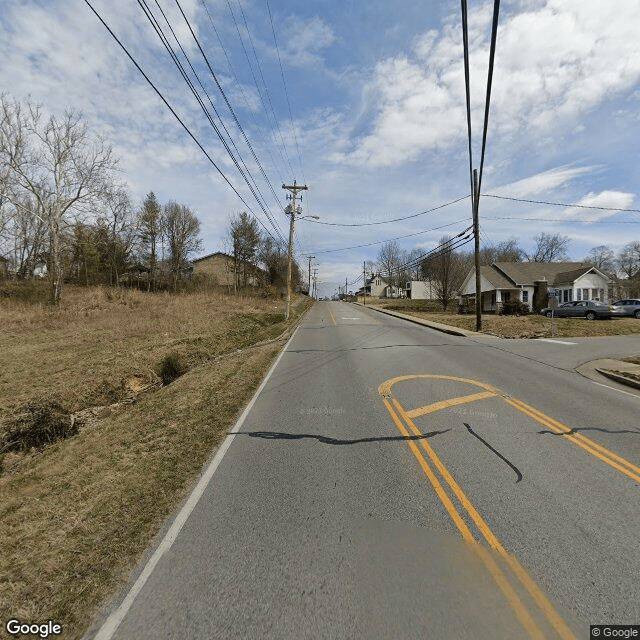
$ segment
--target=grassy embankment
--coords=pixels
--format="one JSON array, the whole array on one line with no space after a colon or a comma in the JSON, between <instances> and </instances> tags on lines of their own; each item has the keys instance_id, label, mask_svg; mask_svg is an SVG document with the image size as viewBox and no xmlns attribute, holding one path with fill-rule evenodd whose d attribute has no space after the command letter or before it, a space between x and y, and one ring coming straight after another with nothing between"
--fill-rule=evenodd
<instances>
[{"instance_id":1,"label":"grassy embankment","mask_svg":"<svg viewBox=\"0 0 640 640\"><path fill-rule=\"evenodd\" d=\"M41 448L5 453L0 480L0 620L3 624L11 617L26 621L53 620L63 626L63 638L81 638L102 603L119 589L166 518L187 495L200 470L253 393L282 346L283 340L254 348L249 345L275 339L293 325L309 304L300 298L289 323L284 323L283 302L256 298L231 297L216 293L156 294L106 289L66 289L60 308L0 298L0 420L5 429L27 403L39 405L53 399L68 413L102 405L87 417L78 434ZM159 379L168 357L185 374L165 386Z\"/></svg>"},{"instance_id":2,"label":"grassy embankment","mask_svg":"<svg viewBox=\"0 0 640 640\"><path fill-rule=\"evenodd\" d=\"M582 318L553 318L555 327L554 336L559 337L589 337L619 335L640 334L640 321L634 318L616 318L609 320L588 321ZM507 338L548 337L552 335L552 320L538 314L531 314L524 316L502 316L490 314L483 314L482 319L483 332ZM441 311L441 307L435 303L417 300L395 300L391 301L376 301L376 306L396 311L440 323L472 331L475 330L475 315ZM367 305L373 304L367 301Z\"/></svg>"}]
</instances>

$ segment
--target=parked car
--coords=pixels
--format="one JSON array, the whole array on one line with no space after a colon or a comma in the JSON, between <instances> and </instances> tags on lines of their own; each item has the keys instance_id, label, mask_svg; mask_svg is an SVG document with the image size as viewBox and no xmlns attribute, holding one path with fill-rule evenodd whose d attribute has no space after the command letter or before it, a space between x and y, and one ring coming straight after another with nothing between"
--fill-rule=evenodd
<instances>
[{"instance_id":1,"label":"parked car","mask_svg":"<svg viewBox=\"0 0 640 640\"><path fill-rule=\"evenodd\" d=\"M625 299L613 303L612 316L616 317L627 316L634 316L640 320L640 299Z\"/></svg>"},{"instance_id":2,"label":"parked car","mask_svg":"<svg viewBox=\"0 0 640 640\"><path fill-rule=\"evenodd\" d=\"M540 313L548 317L552 317L552 313L554 317L584 317L589 320L594 320L597 318L611 318L613 307L601 302L590 300L588 301L583 301L569 302L562 304L555 308L548 307L541 309Z\"/></svg>"}]
</instances>

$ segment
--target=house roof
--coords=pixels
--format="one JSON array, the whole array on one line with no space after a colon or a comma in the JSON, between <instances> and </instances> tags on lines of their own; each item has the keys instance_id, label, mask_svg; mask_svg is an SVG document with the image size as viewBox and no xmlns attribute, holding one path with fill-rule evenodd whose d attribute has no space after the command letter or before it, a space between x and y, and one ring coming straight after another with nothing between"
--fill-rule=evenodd
<instances>
[{"instance_id":1,"label":"house roof","mask_svg":"<svg viewBox=\"0 0 640 640\"><path fill-rule=\"evenodd\" d=\"M221 252L214 252L198 258L193 259L191 262L194 263L204 260L209 259L216 256L221 256L223 257L232 259L233 257L225 253Z\"/></svg>"},{"instance_id":2,"label":"house roof","mask_svg":"<svg viewBox=\"0 0 640 640\"><path fill-rule=\"evenodd\" d=\"M480 266L480 272L481 276L497 289L509 289L514 288L513 283L506 278L503 274L491 266Z\"/></svg>"},{"instance_id":3,"label":"house roof","mask_svg":"<svg viewBox=\"0 0 640 640\"><path fill-rule=\"evenodd\" d=\"M551 284L555 283L559 274L566 274L576 272L580 272L574 277L578 277L589 270L592 267L581 262L551 262L547 263L535 262L496 262L492 266L499 270L510 280L517 285L533 285L535 281L546 280ZM568 282L564 278L561 282Z\"/></svg>"}]
</instances>

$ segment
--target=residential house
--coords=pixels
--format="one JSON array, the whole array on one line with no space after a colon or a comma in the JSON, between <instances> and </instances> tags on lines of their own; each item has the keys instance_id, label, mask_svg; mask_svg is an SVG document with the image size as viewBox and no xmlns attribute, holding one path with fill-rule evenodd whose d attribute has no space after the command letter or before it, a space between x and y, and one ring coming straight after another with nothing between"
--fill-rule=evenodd
<instances>
[{"instance_id":1,"label":"residential house","mask_svg":"<svg viewBox=\"0 0 640 640\"><path fill-rule=\"evenodd\" d=\"M370 278L366 281L365 285L358 290L356 294L357 296L361 296L383 298L397 298L403 296L403 291L399 288L390 284L387 280L379 274L372 274Z\"/></svg>"},{"instance_id":2,"label":"residential house","mask_svg":"<svg viewBox=\"0 0 640 640\"><path fill-rule=\"evenodd\" d=\"M215 252L196 259L192 260L193 270L193 275L205 274L215 281L216 284L227 286L233 286L235 281L242 286L246 269L246 281L248 286L259 286L260 276L265 273L260 269L245 261L239 261L238 265L235 264L234 257L222 252Z\"/></svg>"},{"instance_id":3,"label":"residential house","mask_svg":"<svg viewBox=\"0 0 640 640\"><path fill-rule=\"evenodd\" d=\"M407 281L405 288L405 296L410 299L431 300L436 300L438 297L438 283L434 280L421 280L415 281L417 280Z\"/></svg>"},{"instance_id":4,"label":"residential house","mask_svg":"<svg viewBox=\"0 0 640 640\"><path fill-rule=\"evenodd\" d=\"M480 271L481 280L482 310L486 312L499 311L501 304L511 300L518 300L529 305L533 309L543 308L556 301L560 303L577 300L592 300L607 301L611 278L595 267L579 262L553 262L549 263L527 262L496 262L489 266L481 266ZM476 294L475 269L471 269L460 289L460 303L466 305Z\"/></svg>"}]
</instances>

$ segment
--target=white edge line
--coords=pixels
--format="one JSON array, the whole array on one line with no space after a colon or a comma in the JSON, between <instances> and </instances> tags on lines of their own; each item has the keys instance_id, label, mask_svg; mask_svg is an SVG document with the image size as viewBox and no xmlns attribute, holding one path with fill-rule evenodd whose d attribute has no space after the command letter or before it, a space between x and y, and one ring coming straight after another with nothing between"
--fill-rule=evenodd
<instances>
[{"instance_id":1,"label":"white edge line","mask_svg":"<svg viewBox=\"0 0 640 640\"><path fill-rule=\"evenodd\" d=\"M540 342L544 342L556 344L569 345L575 345L578 343L576 343L565 341L558 340L550 338L538 338L537 341Z\"/></svg>"},{"instance_id":2,"label":"white edge line","mask_svg":"<svg viewBox=\"0 0 640 640\"><path fill-rule=\"evenodd\" d=\"M592 380L590 380L593 384L622 393L633 397L637 399L639 397L637 394L630 392L605 384Z\"/></svg>"},{"instance_id":3,"label":"white edge line","mask_svg":"<svg viewBox=\"0 0 640 640\"><path fill-rule=\"evenodd\" d=\"M120 605L107 619L94 637L94 640L110 640L118 628L158 563L164 554L170 549L188 518L196 506L233 440L271 376L295 335L298 328L297 326L289 340L270 369L249 403L219 448L210 464L180 511L169 529L130 590Z\"/></svg>"}]
</instances>

